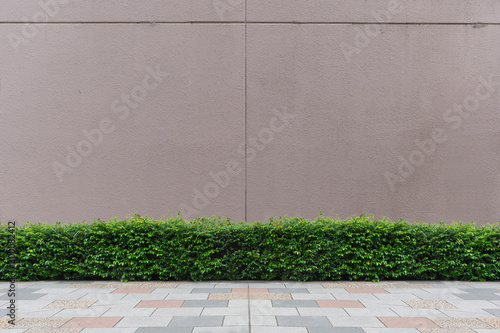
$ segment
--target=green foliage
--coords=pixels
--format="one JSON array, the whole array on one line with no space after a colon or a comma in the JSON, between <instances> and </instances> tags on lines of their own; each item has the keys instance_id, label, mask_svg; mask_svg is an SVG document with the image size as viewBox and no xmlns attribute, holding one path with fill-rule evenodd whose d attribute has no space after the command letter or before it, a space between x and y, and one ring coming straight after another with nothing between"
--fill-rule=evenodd
<instances>
[{"instance_id":1,"label":"green foliage","mask_svg":"<svg viewBox=\"0 0 500 333\"><path fill-rule=\"evenodd\" d=\"M0 260L0 279L7 279L14 275L21 280L56 279L116 279L124 281L139 280L279 280L342 280L433 279L492 280L500 278L500 224L477 227L473 224L439 224L409 223L405 221L374 220L364 215L343 221L321 215L314 222L303 218L282 217L265 222L237 222L215 217L186 221L179 217L156 221L150 218L136 215L129 220L94 221L91 225L86 223L48 225L43 223L29 224L16 229L17 265L9 264L7 250L3 251ZM0 229L0 244L4 250L9 247L10 234L5 224Z\"/></svg>"}]
</instances>

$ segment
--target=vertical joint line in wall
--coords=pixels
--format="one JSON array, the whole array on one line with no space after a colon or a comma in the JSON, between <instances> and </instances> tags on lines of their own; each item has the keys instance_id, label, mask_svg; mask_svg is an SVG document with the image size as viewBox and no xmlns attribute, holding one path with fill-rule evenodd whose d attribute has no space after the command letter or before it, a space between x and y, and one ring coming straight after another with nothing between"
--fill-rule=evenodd
<instances>
[{"instance_id":1,"label":"vertical joint line in wall","mask_svg":"<svg viewBox=\"0 0 500 333\"><path fill-rule=\"evenodd\" d=\"M244 171L245 179L245 188L244 201L245 199L244 208L245 212L244 213L245 217L245 221L247 221L247 166L248 168L247 161L247 147L248 143L247 136L247 0L245 0L244 3L244 120L245 152L244 161L245 167Z\"/></svg>"}]
</instances>

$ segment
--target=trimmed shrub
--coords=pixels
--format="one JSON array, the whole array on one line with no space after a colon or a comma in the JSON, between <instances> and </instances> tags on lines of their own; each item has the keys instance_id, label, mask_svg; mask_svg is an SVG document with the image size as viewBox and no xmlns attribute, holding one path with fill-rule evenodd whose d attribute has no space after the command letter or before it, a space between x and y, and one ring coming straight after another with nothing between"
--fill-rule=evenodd
<instances>
[{"instance_id":1,"label":"trimmed shrub","mask_svg":"<svg viewBox=\"0 0 500 333\"><path fill-rule=\"evenodd\" d=\"M150 218L136 215L129 220L94 221L91 225L83 223L50 225L43 223L28 224L15 230L17 253L15 267L9 263L8 248L11 234L5 224L0 227L0 243L5 250L0 258L0 279L9 279L14 274L18 280L60 279L118 279L123 281L140 280L301 280L364 280L411 279L432 280L436 279L491 280L500 278L500 224L478 227L474 224L454 223L450 225L440 224L409 223L405 221L392 222L388 219L374 220L364 215L350 218L344 221L321 216L313 221L302 218L283 217L265 222L236 222L216 217L186 221L179 217L156 221Z\"/></svg>"}]
</instances>

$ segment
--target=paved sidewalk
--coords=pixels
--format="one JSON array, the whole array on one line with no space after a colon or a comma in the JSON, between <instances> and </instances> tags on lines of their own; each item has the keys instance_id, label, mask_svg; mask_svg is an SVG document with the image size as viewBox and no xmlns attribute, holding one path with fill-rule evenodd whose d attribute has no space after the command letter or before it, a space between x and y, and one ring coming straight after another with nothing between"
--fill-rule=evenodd
<instances>
[{"instance_id":1,"label":"paved sidewalk","mask_svg":"<svg viewBox=\"0 0 500 333\"><path fill-rule=\"evenodd\" d=\"M310 282L306 283L281 281L263 282L259 281L215 282L135 282L83 281L41 281L37 282L16 282L16 324L14 330L6 317L7 307L10 301L8 294L9 282L0 282L0 302L2 314L0 321L0 332L22 332L26 333L51 332L70 332L93 333L109 332L138 333L213 333L265 333L269 332L304 333L377 333L416 333L420 332L451 333L473 332L482 333L500 333L500 282L449 282L405 281L373 283L369 282Z\"/></svg>"}]
</instances>

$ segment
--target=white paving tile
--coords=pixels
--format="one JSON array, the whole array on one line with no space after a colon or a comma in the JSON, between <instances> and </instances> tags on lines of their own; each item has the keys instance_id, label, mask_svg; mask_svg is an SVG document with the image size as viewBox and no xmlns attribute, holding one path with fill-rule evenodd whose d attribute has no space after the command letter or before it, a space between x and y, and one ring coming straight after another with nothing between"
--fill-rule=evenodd
<instances>
[{"instance_id":1,"label":"white paving tile","mask_svg":"<svg viewBox=\"0 0 500 333\"><path fill-rule=\"evenodd\" d=\"M277 326L277 320L275 316L261 315L252 315L251 318L251 325L254 326Z\"/></svg>"},{"instance_id":2,"label":"white paving tile","mask_svg":"<svg viewBox=\"0 0 500 333\"><path fill-rule=\"evenodd\" d=\"M400 307L395 306L389 308L394 311L397 314L402 317L446 317L448 316L438 310L434 309L417 309L404 307Z\"/></svg>"},{"instance_id":3,"label":"white paving tile","mask_svg":"<svg viewBox=\"0 0 500 333\"><path fill-rule=\"evenodd\" d=\"M201 316L235 316L248 315L248 308L240 307L236 307L230 308L226 307L216 308L209 308L207 307L202 311Z\"/></svg>"},{"instance_id":4,"label":"white paving tile","mask_svg":"<svg viewBox=\"0 0 500 333\"><path fill-rule=\"evenodd\" d=\"M349 315L344 309L340 308L316 308L298 307L297 310L301 316L332 316L349 317Z\"/></svg>"},{"instance_id":5,"label":"white paving tile","mask_svg":"<svg viewBox=\"0 0 500 333\"><path fill-rule=\"evenodd\" d=\"M227 315L226 317L225 315L223 322L223 326L248 326L249 324L249 319L248 315Z\"/></svg>"},{"instance_id":6,"label":"white paving tile","mask_svg":"<svg viewBox=\"0 0 500 333\"><path fill-rule=\"evenodd\" d=\"M326 293L316 294L296 293L291 293L291 296L293 300L333 300L335 299L332 294Z\"/></svg>"},{"instance_id":7,"label":"white paving tile","mask_svg":"<svg viewBox=\"0 0 500 333\"><path fill-rule=\"evenodd\" d=\"M382 328L386 326L376 318L370 317L332 317L327 317L333 326L338 327L355 327Z\"/></svg>"},{"instance_id":8,"label":"white paving tile","mask_svg":"<svg viewBox=\"0 0 500 333\"><path fill-rule=\"evenodd\" d=\"M151 317L174 316L198 316L202 314L203 308L199 307L195 307L191 308L161 308L157 309L152 313Z\"/></svg>"},{"instance_id":9,"label":"white paving tile","mask_svg":"<svg viewBox=\"0 0 500 333\"><path fill-rule=\"evenodd\" d=\"M169 324L173 317L169 316L156 317L150 316L152 317L126 317L120 320L114 327L119 328L123 327L127 328L127 327L131 328L144 327L165 327Z\"/></svg>"},{"instance_id":10,"label":"white paving tile","mask_svg":"<svg viewBox=\"0 0 500 333\"><path fill-rule=\"evenodd\" d=\"M198 294L168 294L165 299L168 300L207 300L209 295L208 293L200 293Z\"/></svg>"}]
</instances>

